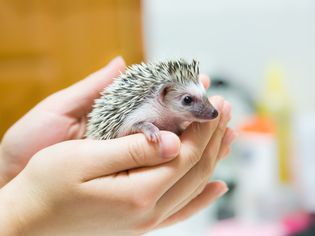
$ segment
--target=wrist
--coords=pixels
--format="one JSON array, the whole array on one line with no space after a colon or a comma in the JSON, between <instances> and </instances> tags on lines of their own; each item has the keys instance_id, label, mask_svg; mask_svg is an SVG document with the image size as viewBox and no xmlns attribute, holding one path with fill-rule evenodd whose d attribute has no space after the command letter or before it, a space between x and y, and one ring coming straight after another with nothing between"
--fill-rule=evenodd
<instances>
[{"instance_id":1,"label":"wrist","mask_svg":"<svg viewBox=\"0 0 315 236\"><path fill-rule=\"evenodd\" d=\"M0 191L0 229L1 235L15 236L16 235L22 235L22 232L20 224L18 215L16 213L16 207L14 206L14 202L12 202L6 192L7 191L6 187L3 187Z\"/></svg>"},{"instance_id":2,"label":"wrist","mask_svg":"<svg viewBox=\"0 0 315 236\"><path fill-rule=\"evenodd\" d=\"M19 175L10 182L0 189L0 234L3 235L17 236L22 235L34 235L32 231L36 231L36 229L40 224L39 219L41 218L39 213L41 212L34 196L31 196L30 186L25 182L21 175Z\"/></svg>"}]
</instances>

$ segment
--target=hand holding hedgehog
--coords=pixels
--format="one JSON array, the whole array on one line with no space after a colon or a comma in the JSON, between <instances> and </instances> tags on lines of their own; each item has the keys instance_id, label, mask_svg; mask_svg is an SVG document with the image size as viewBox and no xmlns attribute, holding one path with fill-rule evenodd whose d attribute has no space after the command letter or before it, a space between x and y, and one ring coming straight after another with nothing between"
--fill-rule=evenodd
<instances>
[{"instance_id":1,"label":"hand holding hedgehog","mask_svg":"<svg viewBox=\"0 0 315 236\"><path fill-rule=\"evenodd\" d=\"M137 235L184 220L214 201L227 191L226 184L218 181L207 183L217 163L228 153L235 133L226 126L230 118L231 106L222 98L212 96L211 101L219 111L219 117L211 122L195 123L185 130L180 137L166 131L160 132L161 138L160 145L153 145L142 135L137 134L110 140L91 140L83 139L86 127L86 116L94 101L105 86L111 84L112 79L119 75L118 71L124 71L125 65L121 58L116 58L107 66L79 82L50 96L36 106L7 131L0 146L0 187L4 185L0 192L0 224L1 232L17 235L24 234L58 235L62 234L109 235ZM199 76L206 88L208 78ZM16 206L13 210L9 207L13 202ZM18 219L28 219L23 222ZM38 202L42 203L39 208Z\"/></svg>"},{"instance_id":2,"label":"hand holding hedgehog","mask_svg":"<svg viewBox=\"0 0 315 236\"><path fill-rule=\"evenodd\" d=\"M219 115L217 111L208 100L205 89L199 80L199 68L198 64L195 60L190 64L181 59L177 61L172 61L135 65L131 66L125 73L120 75L113 83L102 92L101 98L97 99L95 102L93 111L88 115L89 119L87 127L87 137L94 139L110 139L140 132L144 134L149 141L157 143L160 139L160 129L169 131L179 134L191 123L195 121L202 122L216 118Z\"/></svg>"}]
</instances>

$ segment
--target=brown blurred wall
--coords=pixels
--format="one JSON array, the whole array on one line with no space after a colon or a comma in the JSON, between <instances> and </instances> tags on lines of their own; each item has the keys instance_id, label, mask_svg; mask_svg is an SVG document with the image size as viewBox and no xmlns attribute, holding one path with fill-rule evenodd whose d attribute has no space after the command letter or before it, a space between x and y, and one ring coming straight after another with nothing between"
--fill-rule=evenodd
<instances>
[{"instance_id":1,"label":"brown blurred wall","mask_svg":"<svg viewBox=\"0 0 315 236\"><path fill-rule=\"evenodd\" d=\"M101 67L117 55L122 55L128 64L140 62L143 57L142 45L140 0L90 0L78 0L74 1L66 0L27 0L0 0L0 139L4 133L6 129L38 102L49 94L75 82Z\"/></svg>"}]
</instances>

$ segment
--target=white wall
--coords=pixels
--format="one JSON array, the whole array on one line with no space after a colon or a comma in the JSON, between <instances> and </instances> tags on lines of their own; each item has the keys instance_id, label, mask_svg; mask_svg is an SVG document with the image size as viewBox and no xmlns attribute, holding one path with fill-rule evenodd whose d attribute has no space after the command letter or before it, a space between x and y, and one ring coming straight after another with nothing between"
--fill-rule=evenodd
<instances>
[{"instance_id":1,"label":"white wall","mask_svg":"<svg viewBox=\"0 0 315 236\"><path fill-rule=\"evenodd\" d=\"M205 72L226 74L249 89L255 96L260 94L266 69L273 61L281 64L284 71L293 100L300 110L312 110L315 104L315 0L195 0L190 1L180 0L143 0L143 15L146 56L148 60L183 57L188 59L193 57L201 60L201 69Z\"/></svg>"}]
</instances>

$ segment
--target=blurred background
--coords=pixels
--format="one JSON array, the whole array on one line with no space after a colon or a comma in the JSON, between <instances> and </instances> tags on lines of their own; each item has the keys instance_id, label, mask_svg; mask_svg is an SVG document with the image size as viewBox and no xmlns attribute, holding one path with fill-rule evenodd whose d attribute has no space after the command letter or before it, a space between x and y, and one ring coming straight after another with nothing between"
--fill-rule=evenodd
<instances>
[{"instance_id":1,"label":"blurred background","mask_svg":"<svg viewBox=\"0 0 315 236\"><path fill-rule=\"evenodd\" d=\"M117 55L122 55L129 64L183 57L188 60L195 58L200 61L201 72L209 74L213 81L208 95L219 94L225 96L233 105L232 127L238 130L239 135L228 158L220 163L213 178L227 181L230 190L224 197L189 220L172 227L152 232L150 236L169 235L228 235L257 236L315 235L315 156L312 149L315 145L315 46L315 2L311 0L237 0L136 0L76 1L0 0L0 137L20 117L44 97L77 81L101 67Z\"/></svg>"}]
</instances>

